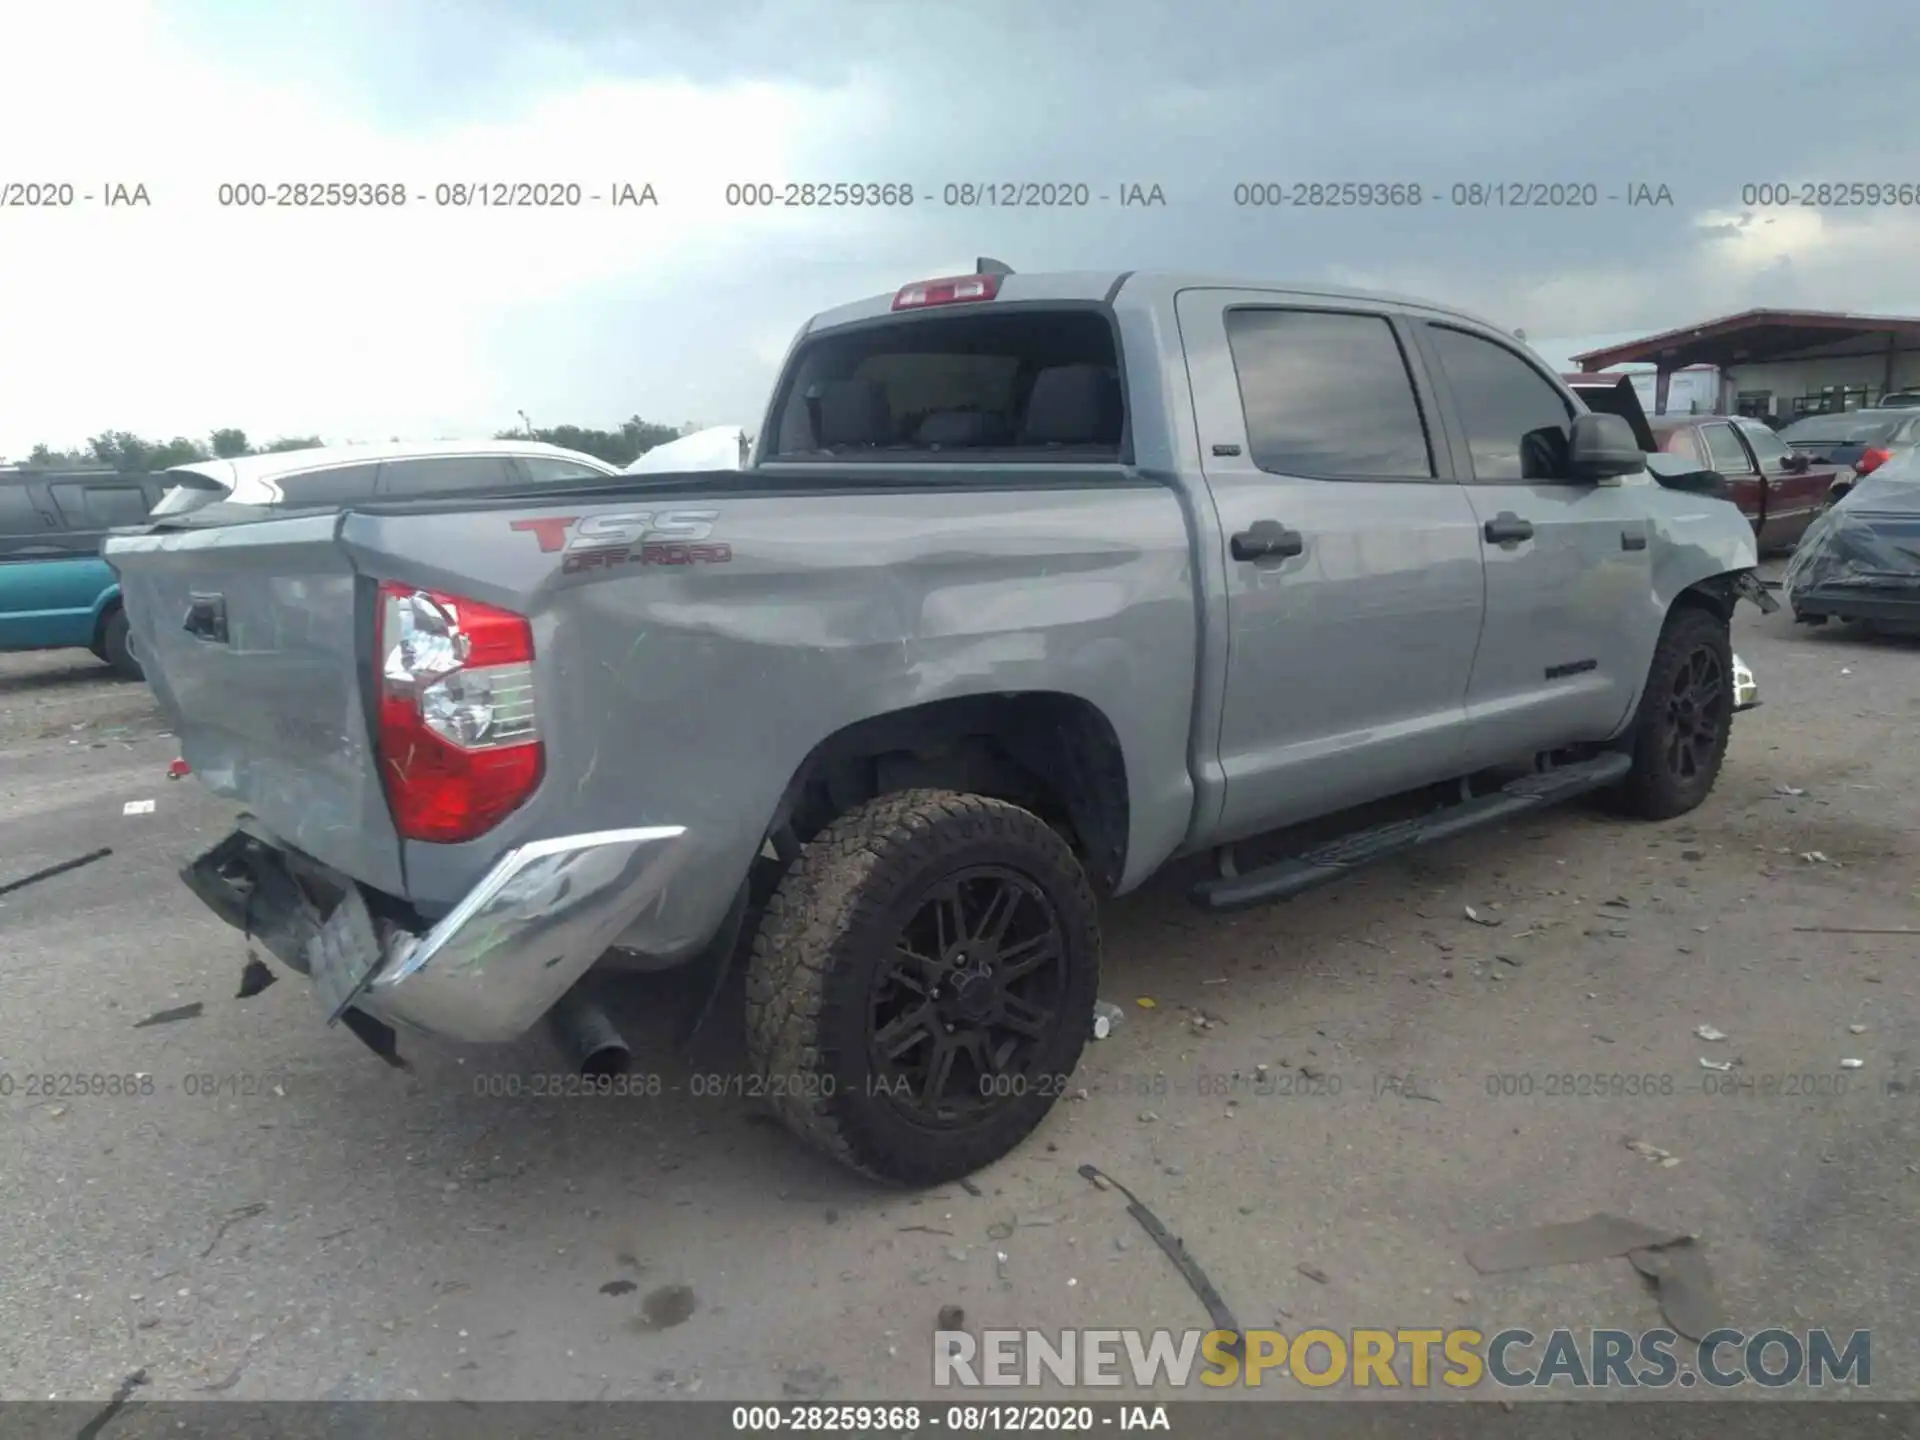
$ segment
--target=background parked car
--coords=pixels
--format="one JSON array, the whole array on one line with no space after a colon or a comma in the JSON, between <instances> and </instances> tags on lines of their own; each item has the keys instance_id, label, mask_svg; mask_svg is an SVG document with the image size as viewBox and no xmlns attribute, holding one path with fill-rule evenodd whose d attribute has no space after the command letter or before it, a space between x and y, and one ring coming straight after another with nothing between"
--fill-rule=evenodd
<instances>
[{"instance_id":1,"label":"background parked car","mask_svg":"<svg viewBox=\"0 0 1920 1440\"><path fill-rule=\"evenodd\" d=\"M1797 622L1820 625L1830 619L1853 622L1866 628L1908 635L1920 633L1920 447L1907 447L1860 479L1842 499L1830 507L1796 553L1781 582Z\"/></svg>"},{"instance_id":2,"label":"background parked car","mask_svg":"<svg viewBox=\"0 0 1920 1440\"><path fill-rule=\"evenodd\" d=\"M142 524L165 488L159 475L123 474L111 471L0 470L0 651L87 648L127 678L142 679L123 611L118 577L100 555L101 544L112 527Z\"/></svg>"},{"instance_id":3,"label":"background parked car","mask_svg":"<svg viewBox=\"0 0 1920 1440\"><path fill-rule=\"evenodd\" d=\"M153 512L155 519L190 513L217 503L294 508L341 506L370 500L445 494L474 494L535 484L620 477L618 468L583 453L536 441L484 440L392 443L328 447L199 462L170 469L159 477L170 487Z\"/></svg>"},{"instance_id":4,"label":"background parked car","mask_svg":"<svg viewBox=\"0 0 1920 1440\"><path fill-rule=\"evenodd\" d=\"M1790 449L1779 434L1757 419L1737 416L1658 416L1649 423L1660 450L1698 462L1726 478L1731 497L1754 526L1761 554L1792 548L1827 504L1836 481L1852 477L1848 469Z\"/></svg>"},{"instance_id":5,"label":"background parked car","mask_svg":"<svg viewBox=\"0 0 1920 1440\"><path fill-rule=\"evenodd\" d=\"M1651 453L1667 453L1722 475L1728 484L1728 494L1753 526L1761 554L1793 546L1825 505L1842 467L1814 464L1811 458L1798 456L1761 420L1741 416L1697 415L1647 417L1629 376L1600 373L1569 374L1562 377L1593 412L1618 415L1627 420L1642 448Z\"/></svg>"},{"instance_id":6,"label":"background parked car","mask_svg":"<svg viewBox=\"0 0 1920 1440\"><path fill-rule=\"evenodd\" d=\"M1920 408L1920 390L1905 390L1887 393L1877 403L1875 408L1884 409L1901 409Z\"/></svg>"},{"instance_id":7,"label":"background parked car","mask_svg":"<svg viewBox=\"0 0 1920 1440\"><path fill-rule=\"evenodd\" d=\"M658 473L665 471L683 472L745 469L749 459L750 443L744 427L721 426L703 429L650 449L625 468L628 474Z\"/></svg>"},{"instance_id":8,"label":"background parked car","mask_svg":"<svg viewBox=\"0 0 1920 1440\"><path fill-rule=\"evenodd\" d=\"M1855 479L1871 474L1896 454L1920 444L1920 410L1904 408L1877 408L1804 417L1780 432L1780 437L1797 453L1806 455L1817 464L1833 465L1840 473L1832 495L1836 499L1844 495Z\"/></svg>"}]
</instances>

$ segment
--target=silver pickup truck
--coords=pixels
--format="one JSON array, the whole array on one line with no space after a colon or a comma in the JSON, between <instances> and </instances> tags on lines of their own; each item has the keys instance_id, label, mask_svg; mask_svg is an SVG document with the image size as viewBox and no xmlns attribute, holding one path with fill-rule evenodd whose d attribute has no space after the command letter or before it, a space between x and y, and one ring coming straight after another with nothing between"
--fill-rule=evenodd
<instances>
[{"instance_id":1,"label":"silver pickup truck","mask_svg":"<svg viewBox=\"0 0 1920 1440\"><path fill-rule=\"evenodd\" d=\"M1774 606L1756 579L1753 529L1711 484L1653 472L1623 419L1590 413L1530 351L1487 323L1435 304L1346 290L1131 273L1020 275L985 260L977 274L925 282L816 316L796 338L746 469L546 486L503 497L396 500L266 518L218 504L109 543L149 677L198 779L245 810L238 830L183 871L206 904L312 983L325 1012L396 1064L400 1030L475 1042L509 1042L548 1018L598 1083L611 1084L627 1059L587 972L745 963L750 1076L798 1134L871 1176L911 1185L963 1176L1020 1144L1064 1089L1090 1030L1099 973L1098 897L1129 891L1179 855L1217 856L1193 898L1216 910L1285 897L1378 858L1590 791L1657 821L1704 800L1754 682L1728 643L1736 599ZM1235 843L1311 821L1338 836L1261 866L1235 864ZM1395 820L1342 828L1338 816L1397 796L1426 800Z\"/></svg>"}]
</instances>

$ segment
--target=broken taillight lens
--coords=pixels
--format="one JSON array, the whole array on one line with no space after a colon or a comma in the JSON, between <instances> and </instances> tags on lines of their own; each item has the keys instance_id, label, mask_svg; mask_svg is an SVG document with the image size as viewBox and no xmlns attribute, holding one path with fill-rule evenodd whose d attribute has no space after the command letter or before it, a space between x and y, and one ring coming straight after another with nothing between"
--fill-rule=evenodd
<instances>
[{"instance_id":1,"label":"broken taillight lens","mask_svg":"<svg viewBox=\"0 0 1920 1440\"><path fill-rule=\"evenodd\" d=\"M545 762L534 697L532 628L524 616L460 597L386 582L380 585L375 649L379 667L378 746L383 782L398 832L405 838L442 843L470 840L484 834L531 795L542 777Z\"/></svg>"}]
</instances>

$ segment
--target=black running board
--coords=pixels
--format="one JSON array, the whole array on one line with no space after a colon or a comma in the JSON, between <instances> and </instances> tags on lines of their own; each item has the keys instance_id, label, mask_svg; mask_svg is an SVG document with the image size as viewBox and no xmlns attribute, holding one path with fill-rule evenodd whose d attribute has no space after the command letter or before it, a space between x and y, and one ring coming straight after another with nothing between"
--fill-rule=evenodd
<instances>
[{"instance_id":1,"label":"black running board","mask_svg":"<svg viewBox=\"0 0 1920 1440\"><path fill-rule=\"evenodd\" d=\"M1631 756L1611 750L1593 758L1522 777L1491 794L1456 803L1428 815L1357 831L1258 870L1203 881L1190 891L1190 900L1208 910L1227 911L1292 897L1382 859L1599 790L1622 780L1631 768Z\"/></svg>"}]
</instances>

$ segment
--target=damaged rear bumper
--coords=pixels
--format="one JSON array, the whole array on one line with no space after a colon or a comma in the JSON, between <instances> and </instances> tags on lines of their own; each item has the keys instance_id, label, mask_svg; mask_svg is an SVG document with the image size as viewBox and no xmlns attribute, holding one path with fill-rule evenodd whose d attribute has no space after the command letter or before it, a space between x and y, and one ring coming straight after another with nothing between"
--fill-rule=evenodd
<instances>
[{"instance_id":1,"label":"damaged rear bumper","mask_svg":"<svg viewBox=\"0 0 1920 1440\"><path fill-rule=\"evenodd\" d=\"M301 855L248 821L184 869L181 876L210 909L311 981L331 1022L359 1014L446 1039L476 1043L509 1041L525 1033L572 987L628 925L657 904L677 866L683 827L663 826L595 832L530 842L507 852L457 906L432 925L409 923L402 906Z\"/></svg>"}]
</instances>

